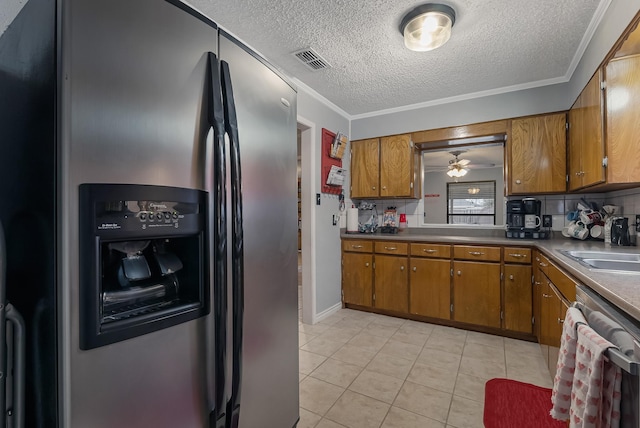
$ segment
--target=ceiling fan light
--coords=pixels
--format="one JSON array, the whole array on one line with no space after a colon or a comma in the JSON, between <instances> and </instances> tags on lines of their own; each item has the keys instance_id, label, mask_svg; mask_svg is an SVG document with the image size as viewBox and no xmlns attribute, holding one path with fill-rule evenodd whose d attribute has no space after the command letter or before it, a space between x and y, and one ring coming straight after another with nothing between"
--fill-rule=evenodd
<instances>
[{"instance_id":1,"label":"ceiling fan light","mask_svg":"<svg viewBox=\"0 0 640 428\"><path fill-rule=\"evenodd\" d=\"M447 173L448 176L454 178L458 178L462 177L467 174L468 170L464 168L456 167L455 167L448 170Z\"/></svg>"},{"instance_id":2,"label":"ceiling fan light","mask_svg":"<svg viewBox=\"0 0 640 428\"><path fill-rule=\"evenodd\" d=\"M403 19L400 26L400 32L403 34L405 46L409 49L415 51L429 51L438 48L448 41L451 35L451 29L455 21L455 11L450 7L445 5L428 3L417 7L408 13Z\"/></svg>"}]
</instances>

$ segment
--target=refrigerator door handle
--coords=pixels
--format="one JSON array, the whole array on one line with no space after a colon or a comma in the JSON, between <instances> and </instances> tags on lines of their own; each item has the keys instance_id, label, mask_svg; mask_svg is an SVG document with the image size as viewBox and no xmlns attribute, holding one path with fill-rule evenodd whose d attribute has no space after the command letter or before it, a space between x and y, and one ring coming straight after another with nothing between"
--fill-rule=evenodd
<instances>
[{"instance_id":1,"label":"refrigerator door handle","mask_svg":"<svg viewBox=\"0 0 640 428\"><path fill-rule=\"evenodd\" d=\"M241 163L237 119L229 66L226 61L221 61L222 89L224 105L225 128L229 138L230 150L230 165L232 228L232 321L233 325L232 338L232 362L231 395L227 404L227 414L228 428L237 428L239 423L242 371L244 292L244 274L243 253L244 249L243 234L243 217L242 194Z\"/></svg>"},{"instance_id":2,"label":"refrigerator door handle","mask_svg":"<svg viewBox=\"0 0 640 428\"><path fill-rule=\"evenodd\" d=\"M10 304L6 304L6 320L13 325L14 338L13 347L13 370L14 374L13 391L13 408L11 412L7 411L7 415L12 421L10 426L14 428L24 428L25 408L24 398L25 396L25 370L26 356L25 352L26 346L26 326L23 318L17 310Z\"/></svg>"},{"instance_id":3,"label":"refrigerator door handle","mask_svg":"<svg viewBox=\"0 0 640 428\"><path fill-rule=\"evenodd\" d=\"M222 100L219 61L214 53L208 52L209 72L211 77L209 99L209 122L213 129L213 181L212 185L213 193L213 240L214 252L213 256L214 278L213 292L214 344L214 378L215 386L214 409L210 411L209 424L211 428L226 428L226 376L227 284L227 242L226 203L226 170L223 104Z\"/></svg>"}]
</instances>

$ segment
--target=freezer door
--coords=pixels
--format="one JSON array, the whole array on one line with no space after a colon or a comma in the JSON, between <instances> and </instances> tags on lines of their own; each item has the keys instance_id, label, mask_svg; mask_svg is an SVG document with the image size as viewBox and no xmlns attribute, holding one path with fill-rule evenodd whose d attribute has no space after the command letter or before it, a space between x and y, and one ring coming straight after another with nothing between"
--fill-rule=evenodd
<instances>
[{"instance_id":1,"label":"freezer door","mask_svg":"<svg viewBox=\"0 0 640 428\"><path fill-rule=\"evenodd\" d=\"M61 70L59 160L60 167L58 233L61 239L59 255L60 372L61 427L202 428L209 423L210 397L205 345L207 340L205 319L201 318L120 342L89 350L79 348L79 288L83 286L79 279L79 211L78 196L80 183L93 183L160 185L205 190L207 150L212 145L207 105L210 76L208 69L208 53L217 51L217 29L213 23L185 11L183 3L160 0L69 0L58 3L61 10L60 66Z\"/></svg>"},{"instance_id":2,"label":"freezer door","mask_svg":"<svg viewBox=\"0 0 640 428\"><path fill-rule=\"evenodd\" d=\"M297 195L296 92L273 71L250 52L222 33L220 39L220 59L229 64L238 124L238 136L242 173L244 265L244 305L240 397L234 400L234 406L239 406L239 426L245 428L261 427L266 428L294 427L299 415L297 307ZM239 361L230 363L238 367Z\"/></svg>"}]
</instances>

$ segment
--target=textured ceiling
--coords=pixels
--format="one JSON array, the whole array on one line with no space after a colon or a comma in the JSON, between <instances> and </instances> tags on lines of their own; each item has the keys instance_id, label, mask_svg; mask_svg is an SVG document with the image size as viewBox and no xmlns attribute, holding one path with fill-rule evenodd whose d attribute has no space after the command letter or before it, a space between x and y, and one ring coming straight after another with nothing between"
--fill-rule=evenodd
<instances>
[{"instance_id":1,"label":"textured ceiling","mask_svg":"<svg viewBox=\"0 0 640 428\"><path fill-rule=\"evenodd\" d=\"M414 0L330 0L326 1L296 0L265 1L261 0L186 0L192 5L214 20L222 27L261 53L280 70L311 88L352 116L487 91L494 93L566 81L570 77L590 35L589 28L610 0L446 0L442 2L453 7L457 15L451 38L444 47L428 52L412 52L405 48L398 27L404 14L422 2ZM331 64L333 68L312 72L290 54L295 51L311 47Z\"/></svg>"}]
</instances>

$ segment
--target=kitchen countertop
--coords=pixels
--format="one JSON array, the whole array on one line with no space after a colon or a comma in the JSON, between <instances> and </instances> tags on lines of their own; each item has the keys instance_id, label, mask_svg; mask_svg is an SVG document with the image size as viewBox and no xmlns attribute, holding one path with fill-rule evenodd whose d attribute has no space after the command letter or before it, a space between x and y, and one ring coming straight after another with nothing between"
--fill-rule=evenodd
<instances>
[{"instance_id":1,"label":"kitchen countertop","mask_svg":"<svg viewBox=\"0 0 640 428\"><path fill-rule=\"evenodd\" d=\"M437 229L433 230L418 228L408 228L396 234L383 234L378 232L371 234L357 234L341 231L341 239L368 239L398 241L427 242L434 242L456 244L477 244L513 246L526 246L535 247L544 252L556 265L575 278L578 282L587 286L640 322L640 273L619 273L597 269L591 269L559 252L561 250L588 250L633 253L640 254L640 247L630 247L606 246L600 241L582 241L564 238L558 231L552 239L542 240L511 239L504 237L504 230L444 229Z\"/></svg>"}]
</instances>

